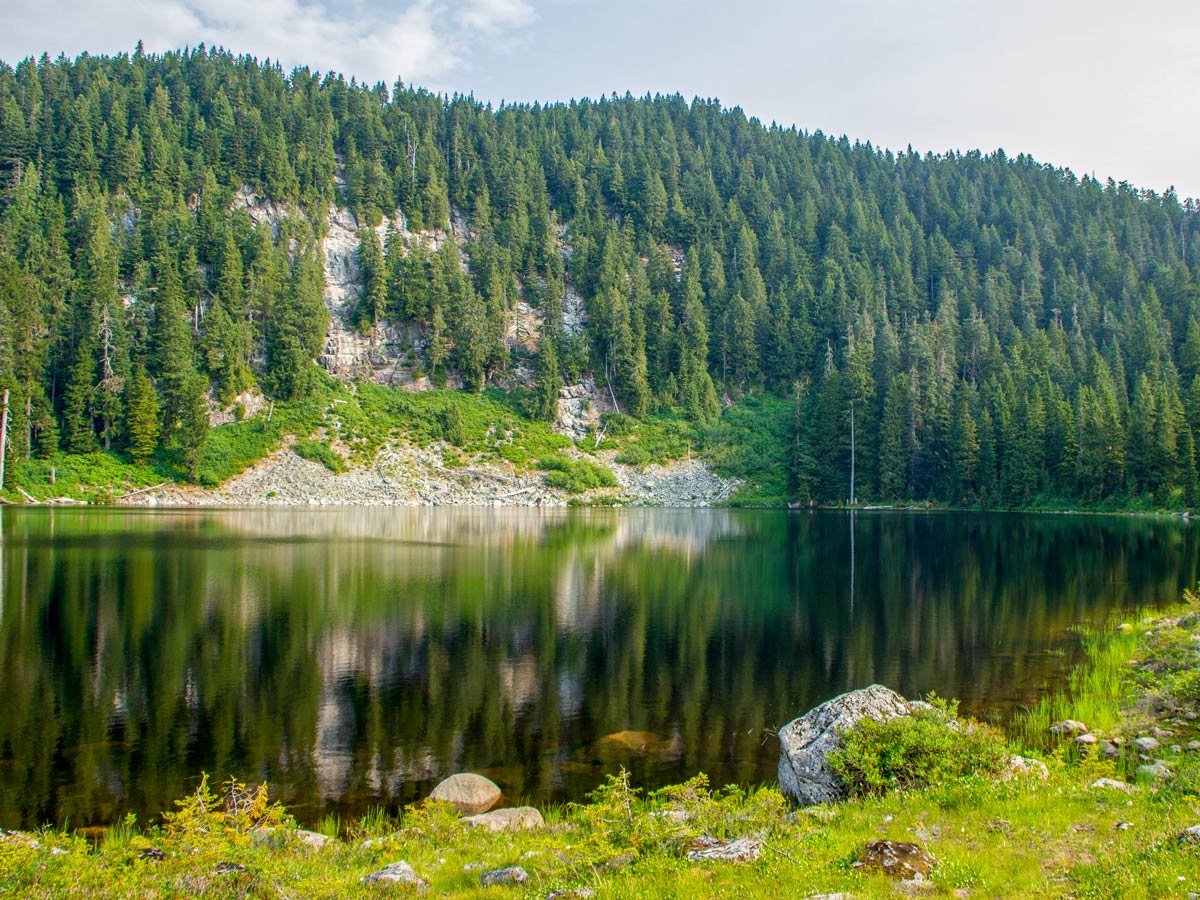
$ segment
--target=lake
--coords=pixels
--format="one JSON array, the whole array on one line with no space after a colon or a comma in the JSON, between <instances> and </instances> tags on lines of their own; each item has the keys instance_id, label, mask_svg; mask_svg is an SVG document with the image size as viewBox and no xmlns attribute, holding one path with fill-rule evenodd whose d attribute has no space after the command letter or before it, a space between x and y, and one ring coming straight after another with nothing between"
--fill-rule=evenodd
<instances>
[{"instance_id":1,"label":"lake","mask_svg":"<svg viewBox=\"0 0 1200 900\"><path fill-rule=\"evenodd\" d=\"M0 513L0 827L105 825L131 809L147 822L196 785L199 773L271 783L274 794L308 824L332 811L346 818L420 799L445 774L465 770L487 773L512 798L541 803L579 799L624 764L638 786L653 788L707 772L713 784L773 782L778 750L773 730L833 694L879 681L907 694L959 697L968 712L1000 722L1061 680L1080 653L1076 625L1102 622L1118 608L1170 602L1197 580L1197 532L1179 520L1091 516L873 512L856 513L710 510L306 509L178 510L5 508Z\"/></svg>"}]
</instances>

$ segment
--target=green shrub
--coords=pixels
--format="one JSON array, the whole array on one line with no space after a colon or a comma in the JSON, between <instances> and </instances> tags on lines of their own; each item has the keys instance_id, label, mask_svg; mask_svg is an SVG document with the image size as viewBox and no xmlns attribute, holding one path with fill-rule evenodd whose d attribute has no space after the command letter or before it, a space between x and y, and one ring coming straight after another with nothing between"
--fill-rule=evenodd
<instances>
[{"instance_id":1,"label":"green shrub","mask_svg":"<svg viewBox=\"0 0 1200 900\"><path fill-rule=\"evenodd\" d=\"M829 756L830 765L845 783L852 796L881 795L890 790L908 790L940 785L971 775L994 773L1000 769L1009 756L1003 737L996 729L973 720L962 720L957 717L957 703L931 698L931 707L916 710L913 715L880 722L866 718L843 736L843 746Z\"/></svg>"},{"instance_id":2,"label":"green shrub","mask_svg":"<svg viewBox=\"0 0 1200 900\"><path fill-rule=\"evenodd\" d=\"M635 445L624 449L617 453L615 457L616 462L624 465L637 466L644 466L649 464L650 460L650 455L646 450L639 446Z\"/></svg>"},{"instance_id":3,"label":"green shrub","mask_svg":"<svg viewBox=\"0 0 1200 900\"><path fill-rule=\"evenodd\" d=\"M536 467L548 472L546 480L549 486L571 494L581 493L597 488L618 486L618 482L612 471L605 466L586 460L573 460L567 457L556 455L540 459Z\"/></svg>"},{"instance_id":4,"label":"green shrub","mask_svg":"<svg viewBox=\"0 0 1200 900\"><path fill-rule=\"evenodd\" d=\"M313 439L305 439L296 442L292 450L301 458L320 463L335 474L344 471L346 467L345 460L326 443Z\"/></svg>"}]
</instances>

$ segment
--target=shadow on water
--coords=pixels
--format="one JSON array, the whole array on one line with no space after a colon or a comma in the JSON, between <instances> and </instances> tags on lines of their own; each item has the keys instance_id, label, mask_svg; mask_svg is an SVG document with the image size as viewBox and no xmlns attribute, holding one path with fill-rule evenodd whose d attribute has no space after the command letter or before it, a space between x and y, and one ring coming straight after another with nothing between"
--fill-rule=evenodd
<instances>
[{"instance_id":1,"label":"shadow on water","mask_svg":"<svg viewBox=\"0 0 1200 900\"><path fill-rule=\"evenodd\" d=\"M271 783L278 797L309 822L332 810L346 817L419 798L445 773L466 769L489 773L510 796L545 802L579 798L622 764L647 788L707 772L714 783L770 781L777 761L772 730L834 693L879 681L913 696L930 692L959 697L968 711L1000 722L1060 677L1078 653L1072 627L1101 620L1115 608L1172 601L1197 579L1197 539L1179 522L1116 517L696 510L243 510L5 509L0 580L0 827L111 823L129 809L151 818L191 787L200 771Z\"/></svg>"}]
</instances>

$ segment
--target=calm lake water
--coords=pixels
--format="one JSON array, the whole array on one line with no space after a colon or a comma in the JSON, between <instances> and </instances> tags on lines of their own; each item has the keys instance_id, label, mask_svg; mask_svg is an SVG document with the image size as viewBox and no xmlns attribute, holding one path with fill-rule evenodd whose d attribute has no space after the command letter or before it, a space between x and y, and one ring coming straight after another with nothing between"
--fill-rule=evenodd
<instances>
[{"instance_id":1,"label":"calm lake water","mask_svg":"<svg viewBox=\"0 0 1200 900\"><path fill-rule=\"evenodd\" d=\"M345 817L421 798L443 775L466 769L490 774L510 797L542 802L580 798L624 763L640 786L655 787L706 771L714 784L771 782L779 752L771 731L834 693L879 681L912 696L930 692L959 697L970 712L1001 721L1060 679L1079 653L1073 625L1100 621L1116 608L1171 601L1197 580L1197 533L1184 523L1127 518L961 514L634 510L176 510L10 509L0 511L0 827L108 824L130 809L150 819L195 785L198 773L268 782L303 822L333 811Z\"/></svg>"}]
</instances>

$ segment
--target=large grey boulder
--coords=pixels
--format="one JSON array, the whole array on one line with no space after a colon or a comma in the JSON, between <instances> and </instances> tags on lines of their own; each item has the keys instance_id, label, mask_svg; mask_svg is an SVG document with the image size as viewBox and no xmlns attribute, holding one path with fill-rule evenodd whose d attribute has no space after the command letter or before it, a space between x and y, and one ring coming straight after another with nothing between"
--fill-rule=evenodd
<instances>
[{"instance_id":1,"label":"large grey boulder","mask_svg":"<svg viewBox=\"0 0 1200 900\"><path fill-rule=\"evenodd\" d=\"M842 694L818 706L783 727L779 732L781 754L778 769L778 779L781 792L804 806L836 801L844 797L845 788L840 779L827 763L828 755L842 746L841 735L866 717L881 722L912 714L912 708L904 698L884 686L875 684L866 688Z\"/></svg>"},{"instance_id":2,"label":"large grey boulder","mask_svg":"<svg viewBox=\"0 0 1200 900\"><path fill-rule=\"evenodd\" d=\"M501 791L495 783L483 776L472 773L460 773L451 776L438 784L431 793L431 799L441 800L453 804L462 816L471 816L487 812L501 799Z\"/></svg>"}]
</instances>

